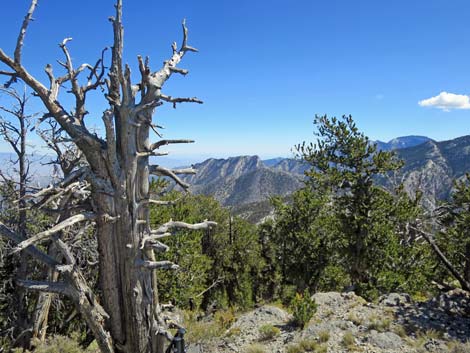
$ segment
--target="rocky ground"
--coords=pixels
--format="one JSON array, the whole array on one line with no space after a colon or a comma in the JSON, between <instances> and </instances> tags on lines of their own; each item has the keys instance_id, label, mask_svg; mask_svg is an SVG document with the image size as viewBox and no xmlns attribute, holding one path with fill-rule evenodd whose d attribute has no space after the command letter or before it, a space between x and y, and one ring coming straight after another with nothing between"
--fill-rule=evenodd
<instances>
[{"instance_id":1,"label":"rocky ground","mask_svg":"<svg viewBox=\"0 0 470 353\"><path fill-rule=\"evenodd\" d=\"M229 328L219 337L207 337L189 345L188 353L230 353L234 352L259 353L298 353L311 351L324 353L341 352L396 353L408 352L413 353L435 352L470 353L470 344L466 343L470 336L470 296L462 291L453 291L426 302L413 302L408 294L391 294L382 297L375 303L370 303L352 293L320 293L313 295L318 307L314 317L302 331L290 325L291 315L283 309L273 306L264 306L239 316ZM272 329L273 337L269 338L263 337L260 328L267 325L278 329Z\"/></svg>"}]
</instances>

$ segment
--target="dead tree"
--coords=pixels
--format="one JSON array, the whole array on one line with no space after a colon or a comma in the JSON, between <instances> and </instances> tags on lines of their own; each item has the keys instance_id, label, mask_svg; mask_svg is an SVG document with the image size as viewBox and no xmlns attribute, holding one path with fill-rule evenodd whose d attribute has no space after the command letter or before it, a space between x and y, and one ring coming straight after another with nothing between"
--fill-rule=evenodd
<instances>
[{"instance_id":1,"label":"dead tree","mask_svg":"<svg viewBox=\"0 0 470 353\"><path fill-rule=\"evenodd\" d=\"M18 191L18 217L17 228L19 233L26 238L26 217L27 217L24 198L27 191L27 185L30 180L29 173L29 161L27 157L27 144L26 142L28 130L31 124L31 120L33 116L26 113L26 106L28 99L26 92L20 93L14 89L8 88L0 87L0 94L12 100L11 106L0 106L0 136L11 146L15 154L16 160L13 164L18 165L18 170L14 170L16 175L10 177L17 179ZM3 117L1 113L6 113L10 118ZM2 171L2 177L5 178L6 176Z\"/></svg>"},{"instance_id":2,"label":"dead tree","mask_svg":"<svg viewBox=\"0 0 470 353\"><path fill-rule=\"evenodd\" d=\"M9 106L4 105L0 105L0 135L10 146L14 153L14 157L12 161L13 168L7 168L13 170L13 173L1 170L0 175L3 180L4 185L12 185L12 201L17 201L15 207L16 210L15 229L23 238L27 238L27 212L25 200L30 179L30 164L27 154L27 140L28 130L32 123L32 119L34 115L27 114L26 108L29 97L26 92L26 87L22 93L13 88L8 88L0 87L0 94L10 102ZM14 325L15 331L13 335L17 337L16 344L20 346L26 347L29 339L21 333L28 329L30 324L27 305L25 300L26 295L25 290L21 288L15 289L17 306L15 312L15 321ZM28 268L25 254L20 254L19 267L17 274L20 278L24 278L28 272Z\"/></svg>"},{"instance_id":3,"label":"dead tree","mask_svg":"<svg viewBox=\"0 0 470 353\"><path fill-rule=\"evenodd\" d=\"M54 188L48 193L43 193L39 198L35 195L29 195L27 205L31 209L41 209L50 216L55 217L55 226L78 212L90 211L89 196L89 185L83 178L65 188L62 193L57 193ZM53 165L54 174L65 179L70 177L70 174L80 170L82 160L80 152L70 143L60 127L55 120L47 119L44 123L48 125L44 128L36 128L37 132L46 144L55 154L55 158L45 164ZM55 294L40 291L35 307L32 320L32 337L41 341L45 341L49 320L49 314ZM72 233L71 237L76 239L71 244L80 242L80 254L74 253L75 256L87 253L94 244L86 244L82 240L85 233L90 232L90 224L86 224L76 232L72 229L68 229L66 233ZM53 258L62 260L63 258L55 242L50 242L47 254ZM46 269L48 282L58 282L60 273L54 269ZM76 260L79 265L85 261L89 261L87 256ZM68 235L62 232L55 235L62 239ZM91 256L92 263L97 256Z\"/></svg>"},{"instance_id":4,"label":"dead tree","mask_svg":"<svg viewBox=\"0 0 470 353\"><path fill-rule=\"evenodd\" d=\"M122 0L116 2L116 16L111 19L114 36L110 69L106 76L103 53L94 65L86 64L74 66L67 44L71 39L67 38L59 45L65 57L61 65L65 70L65 75L55 76L51 64L44 67L49 80L47 86L31 75L21 61L22 49L27 29L38 1L33 0L20 29L13 58L0 49L0 61L8 67L0 73L9 77L9 81L20 79L26 83L42 101L49 117L54 118L83 155L88 164L78 173L72 173L57 186L57 192L84 176L91 187L91 211L76 214L44 232L25 239L4 227L0 227L0 233L19 242L17 249L27 251L60 273L62 280L58 282L40 282L26 281L21 284L28 289L57 293L69 296L89 326L103 352L163 352L165 337L171 339L158 301L157 270L177 269L177 264L157 260L155 252L167 249L159 240L172 234L172 230L178 228L199 229L214 226L213 222L205 221L195 225L172 221L150 230L149 221L149 174L163 175L173 179L187 189L187 185L176 174L194 173L192 169L172 171L162 167L149 165L149 156L162 155L158 149L166 144L182 142L180 140L149 143L149 132L156 127L151 118L156 108L165 103L175 104L185 102L203 103L196 98L179 98L164 94L162 90L165 83L174 73L185 75L189 72L177 66L187 52L198 51L187 44L187 28L183 21L183 39L180 47L173 43L171 56L158 71L151 71L148 60L138 56L140 79L133 84L129 67L123 64ZM99 283L102 295L101 301L97 299L84 279L68 246L56 236L61 230L84 221L95 221L99 255ZM85 119L87 115L86 98L89 92L99 88L105 89L109 108L104 111L102 117L105 129L105 137L101 138L86 128ZM60 264L33 246L55 236L54 241L66 260L66 264ZM58 100L59 89L68 84L74 99L73 107L67 109Z\"/></svg>"}]
</instances>

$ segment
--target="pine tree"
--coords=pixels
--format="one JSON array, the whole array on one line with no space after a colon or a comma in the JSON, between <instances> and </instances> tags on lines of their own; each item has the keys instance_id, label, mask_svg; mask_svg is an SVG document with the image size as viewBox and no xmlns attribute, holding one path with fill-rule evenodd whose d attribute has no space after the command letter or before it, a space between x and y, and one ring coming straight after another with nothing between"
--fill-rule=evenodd
<instances>
[{"instance_id":1,"label":"pine tree","mask_svg":"<svg viewBox=\"0 0 470 353\"><path fill-rule=\"evenodd\" d=\"M399 285L400 281L393 285L384 276L392 270L396 272L400 263L397 259L403 254L400 247L403 243L399 231L401 225L405 224L407 217L412 217L419 207L407 207L403 200L412 201L401 189L395 194L377 185L377 179L399 169L403 165L392 152L379 151L374 143L359 131L351 116L344 116L340 119L317 116L314 122L318 128L316 143L303 143L297 146L298 156L310 165L310 169L306 172L307 179L303 199L298 198L303 193L297 194L292 211L298 212L305 218L313 208L316 212L311 221L304 222L312 233L309 245L318 244L312 254L325 270L329 261L341 265L347 274L351 284L359 294L372 295L379 287L388 288ZM305 207L310 199L318 203L317 207ZM291 229L303 222L294 221L293 225L282 228ZM303 231L295 233L298 238ZM300 243L307 243L306 239ZM319 261L324 257L326 261Z\"/></svg>"}]
</instances>

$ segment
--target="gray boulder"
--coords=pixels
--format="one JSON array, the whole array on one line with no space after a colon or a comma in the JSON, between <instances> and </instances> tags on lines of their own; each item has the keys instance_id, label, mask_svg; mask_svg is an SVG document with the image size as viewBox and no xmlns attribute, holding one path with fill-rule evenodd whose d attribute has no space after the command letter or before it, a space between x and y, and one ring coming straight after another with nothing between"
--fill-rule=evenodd
<instances>
[{"instance_id":1,"label":"gray boulder","mask_svg":"<svg viewBox=\"0 0 470 353\"><path fill-rule=\"evenodd\" d=\"M368 341L373 345L379 348L384 349L395 349L400 348L403 344L401 337L396 334L392 332L382 332L380 333L376 331L371 331Z\"/></svg>"}]
</instances>

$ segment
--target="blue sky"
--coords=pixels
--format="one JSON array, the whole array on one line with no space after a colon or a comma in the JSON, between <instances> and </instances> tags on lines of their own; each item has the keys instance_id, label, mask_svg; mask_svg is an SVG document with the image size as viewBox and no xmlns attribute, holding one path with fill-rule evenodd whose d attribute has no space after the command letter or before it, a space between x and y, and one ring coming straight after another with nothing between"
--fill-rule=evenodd
<instances>
[{"instance_id":1,"label":"blue sky","mask_svg":"<svg viewBox=\"0 0 470 353\"><path fill-rule=\"evenodd\" d=\"M140 0L124 0L125 60L136 70L136 54L150 55L152 68L157 69L170 54L170 43L181 39L181 19L187 18L190 44L199 48L200 53L187 55L180 66L191 70L187 77L175 77L167 84L165 93L175 96L196 96L204 100L204 105L179 105L176 110L164 107L156 112L155 121L167 127L164 133L166 138L193 138L198 143L189 146L170 147L175 156L223 156L258 153L261 157L288 156L295 143L312 140L314 114L342 115L352 114L361 130L373 139L387 140L399 136L414 134L425 135L438 140L448 139L470 133L470 64L470 2L461 0L369 1L332 0L328 1L304 0L211 0L181 0L176 2ZM112 32L108 17L113 14L113 1L80 1L42 0L27 34L23 57L25 67L45 81L43 67L48 63L55 64L55 70L60 71L55 59L61 59L61 51L57 45L64 37L74 37L69 46L75 63L94 62L103 47L112 44ZM18 30L29 0L4 1L0 15L0 47L12 54ZM101 112L107 104L99 95L89 101L90 116L87 121L88 126L100 126Z\"/></svg>"}]
</instances>

